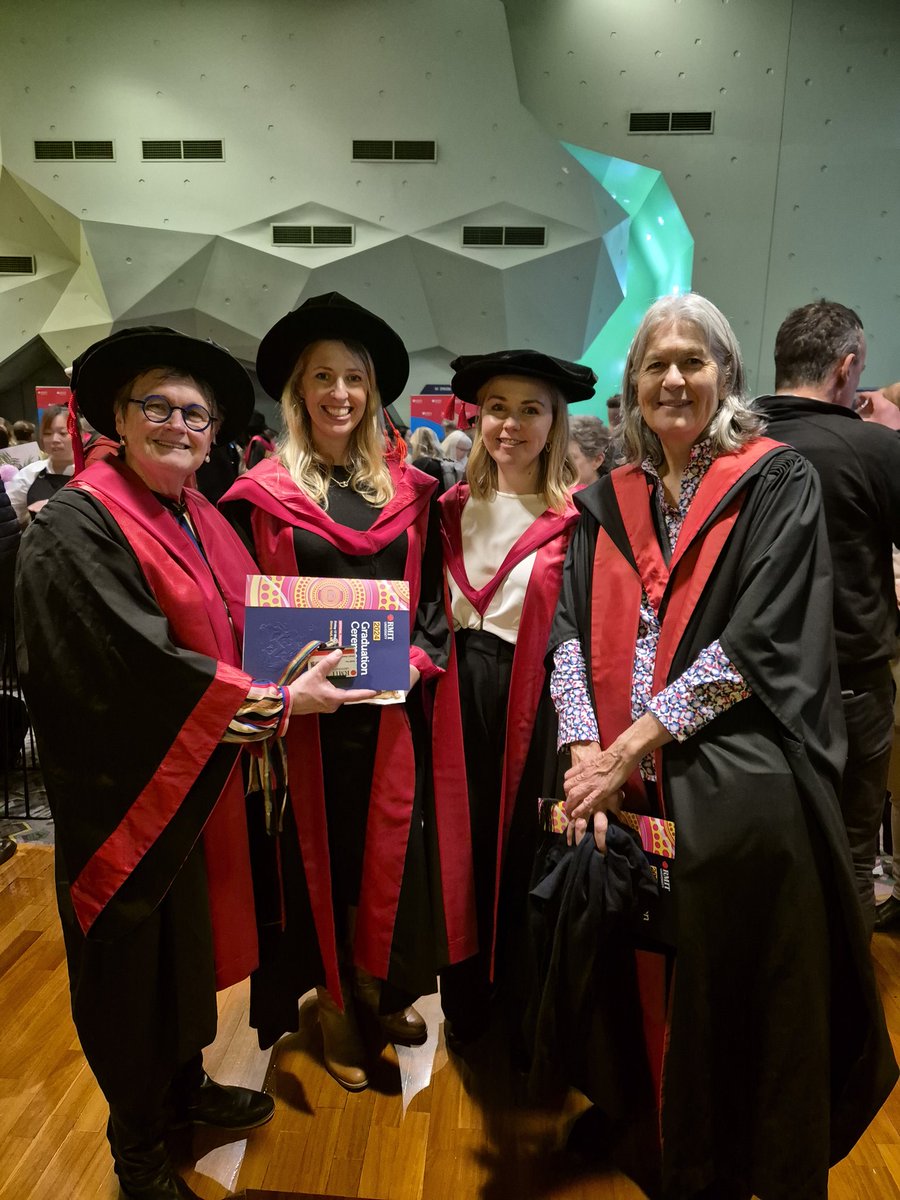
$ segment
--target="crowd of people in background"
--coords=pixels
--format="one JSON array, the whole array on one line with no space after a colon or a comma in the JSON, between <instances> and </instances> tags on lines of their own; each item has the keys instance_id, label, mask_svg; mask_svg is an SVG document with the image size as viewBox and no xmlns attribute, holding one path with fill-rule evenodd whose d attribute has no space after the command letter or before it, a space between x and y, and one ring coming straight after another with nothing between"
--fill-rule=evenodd
<instances>
[{"instance_id":1,"label":"crowd of people in background","mask_svg":"<svg viewBox=\"0 0 900 1200\"><path fill-rule=\"evenodd\" d=\"M88 348L72 366L73 409L47 408L37 433L42 455L5 482L23 535L17 586L20 666L56 826L58 890L78 1035L110 1107L109 1140L123 1196L137 1200L192 1196L165 1151L167 1129L191 1121L241 1131L269 1120L275 1104L264 1092L220 1085L205 1075L202 1052L216 1034L215 990L250 976L250 1019L264 1048L298 1027L300 997L315 988L325 1069L350 1093L368 1087L374 1038L419 1045L429 1033L416 1001L440 987L447 1047L477 1070L481 1038L502 1036L540 1098L576 1087L593 1102L569 1135L572 1150L619 1165L659 1200L816 1200L827 1195L828 1167L852 1148L898 1077L868 954L871 930L900 927L900 898L875 912L872 879L890 755L898 613L891 556L900 539L900 385L859 392L867 351L860 317L827 300L791 312L777 335L775 395L750 398L739 343L724 313L697 294L659 299L641 320L605 422L576 410L597 388L592 369L539 350L498 349L454 359L452 391L476 417L467 428L396 430L389 407L405 390L410 362L401 338L382 318L335 292L288 312L261 340L256 378L281 411L280 434L253 407L253 384L226 349L162 328L124 329ZM240 664L247 574L405 581L412 600L408 688L400 705L334 686L335 651L309 670L302 655L279 680L253 679ZM109 751L92 763L78 751L85 739ZM28 436L0 421L0 439Z\"/></svg>"}]
</instances>

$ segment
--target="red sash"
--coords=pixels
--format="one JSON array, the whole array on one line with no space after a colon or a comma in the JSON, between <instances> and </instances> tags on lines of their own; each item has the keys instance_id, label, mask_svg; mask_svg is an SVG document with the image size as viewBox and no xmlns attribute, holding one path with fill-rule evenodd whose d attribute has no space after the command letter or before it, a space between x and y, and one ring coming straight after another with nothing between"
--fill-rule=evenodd
<instances>
[{"instance_id":1,"label":"red sash","mask_svg":"<svg viewBox=\"0 0 900 1200\"><path fill-rule=\"evenodd\" d=\"M228 524L199 493L185 490L187 508L208 562L172 515L130 470L111 458L91 465L67 486L83 490L108 511L124 535L159 606L167 619L173 644L217 660L214 677L144 789L121 822L85 866L70 889L76 913L85 933L166 827L202 771L248 691L251 681L239 668L245 577L257 568ZM235 747L235 762L220 797L204 827L203 834L212 923L217 987L222 988L246 977L257 965L258 953L239 747Z\"/></svg>"},{"instance_id":2,"label":"red sash","mask_svg":"<svg viewBox=\"0 0 900 1200\"><path fill-rule=\"evenodd\" d=\"M286 470L274 460L264 460L238 480L221 502L240 499L253 503L252 526L261 569L266 572L291 576L302 573L295 554L293 528L301 528L322 537L345 553L362 556L376 553L406 531L408 548L404 577L410 584L410 614L416 612L421 585L421 563L427 529L429 500L437 481L413 468L390 464L396 492L367 532L354 531L336 522L297 487ZM415 764L408 716L402 704L382 708L369 804L358 915L354 943L354 962L382 980L388 973L415 793ZM286 738L291 800L327 988L339 1005L341 998L318 716L292 717ZM412 650L411 661L422 671L416 650Z\"/></svg>"},{"instance_id":3,"label":"red sash","mask_svg":"<svg viewBox=\"0 0 900 1200\"><path fill-rule=\"evenodd\" d=\"M498 846L494 891L494 925L491 950L491 971L496 949L496 926L504 854L545 678L544 655L559 594L566 551L578 513L570 503L563 515L547 510L537 518L514 544L492 580L480 590L472 588L465 571L461 531L461 514L469 495L468 485L461 484L441 497L442 534L448 571L477 612L484 615L494 594L512 569L530 555L536 555L523 606L511 673L499 817ZM454 911L446 915L451 964L471 956L477 949L471 840L457 665L455 646L451 641L450 663L436 690L433 726L433 761L436 819L442 880L453 880ZM449 590L445 588L445 601L451 626Z\"/></svg>"},{"instance_id":4,"label":"red sash","mask_svg":"<svg viewBox=\"0 0 900 1200\"><path fill-rule=\"evenodd\" d=\"M616 498L637 570L630 565L602 527L598 533L592 578L591 667L601 745L605 747L632 724L631 693L642 587L657 614L664 610L652 684L654 695L667 684L674 657L747 496L744 488L709 521L729 491L759 460L780 444L765 438L757 438L736 453L716 458L706 473L691 504L668 567L664 561L651 514L652 483L637 464L618 468L611 473ZM636 949L635 957L646 1049L660 1113L668 1030L668 1005L665 957L660 954ZM625 784L625 808L634 811L646 810L646 794L638 769ZM654 753L659 804L665 814L664 780L661 749Z\"/></svg>"},{"instance_id":5,"label":"red sash","mask_svg":"<svg viewBox=\"0 0 900 1200\"><path fill-rule=\"evenodd\" d=\"M763 457L781 444L766 438L756 438L736 453L717 457L703 477L683 525L670 564L666 565L658 542L651 511L652 483L637 464L616 468L611 475L618 506L637 569L627 562L604 529L599 530L594 560L591 601L591 667L601 745L607 747L632 724L631 691L642 587L658 615L665 606L654 671L653 694L664 687L682 638L743 505L747 489L742 489L710 522L710 518L730 490ZM647 808L643 785L637 770L625 784L625 807L639 812ZM661 751L655 753L660 802L663 806Z\"/></svg>"}]
</instances>

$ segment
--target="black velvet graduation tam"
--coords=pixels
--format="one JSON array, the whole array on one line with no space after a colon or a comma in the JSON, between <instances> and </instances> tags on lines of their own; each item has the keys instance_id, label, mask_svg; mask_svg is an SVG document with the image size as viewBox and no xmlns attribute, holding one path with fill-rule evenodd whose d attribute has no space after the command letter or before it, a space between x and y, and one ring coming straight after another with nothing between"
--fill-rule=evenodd
<instances>
[{"instance_id":1,"label":"black velvet graduation tam","mask_svg":"<svg viewBox=\"0 0 900 1200\"><path fill-rule=\"evenodd\" d=\"M79 408L94 429L111 438L118 438L113 405L117 392L131 379L153 368L174 368L208 384L213 390L221 419L217 435L220 441L228 441L242 434L255 408L253 386L245 369L229 351L213 342L194 338L167 327L147 326L123 329L91 345L73 363L71 385Z\"/></svg>"},{"instance_id":2,"label":"black velvet graduation tam","mask_svg":"<svg viewBox=\"0 0 900 1200\"><path fill-rule=\"evenodd\" d=\"M520 375L543 380L557 387L569 403L588 399L594 395L597 376L589 367L532 350L505 350L484 354L459 356L450 363L455 373L451 382L453 393L465 402L477 404L477 393L481 386L495 376Z\"/></svg>"},{"instance_id":3,"label":"black velvet graduation tam","mask_svg":"<svg viewBox=\"0 0 900 1200\"><path fill-rule=\"evenodd\" d=\"M258 378L268 394L279 401L303 349L311 343L322 340L335 340L357 343L365 347L372 359L382 404L386 405L397 399L405 386L409 373L409 358L401 338L384 320L336 291L306 300L302 305L279 320L266 334L259 347L256 366Z\"/></svg>"}]
</instances>

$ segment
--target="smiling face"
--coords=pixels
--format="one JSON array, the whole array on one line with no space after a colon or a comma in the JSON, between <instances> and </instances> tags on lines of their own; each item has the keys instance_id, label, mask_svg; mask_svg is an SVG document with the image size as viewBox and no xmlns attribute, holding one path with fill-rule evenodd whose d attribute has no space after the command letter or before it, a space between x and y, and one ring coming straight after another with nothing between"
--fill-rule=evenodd
<instances>
[{"instance_id":1,"label":"smiling face","mask_svg":"<svg viewBox=\"0 0 900 1200\"><path fill-rule=\"evenodd\" d=\"M304 406L309 419L311 437L316 450L336 463L344 463L353 432L364 418L369 394L368 373L364 364L343 342L328 340L314 343L305 349L301 359L301 368L294 385L295 394Z\"/></svg>"},{"instance_id":2,"label":"smiling face","mask_svg":"<svg viewBox=\"0 0 900 1200\"><path fill-rule=\"evenodd\" d=\"M727 390L727 381L700 332L693 325L668 321L651 332L643 358L637 365L634 379L637 401L644 423L657 434L668 459L671 451L682 453L699 439L709 424Z\"/></svg>"},{"instance_id":3,"label":"smiling face","mask_svg":"<svg viewBox=\"0 0 900 1200\"><path fill-rule=\"evenodd\" d=\"M137 377L130 385L128 402L116 414L116 428L124 444L126 464L139 475L152 490L178 498L188 478L206 458L212 444L216 427L215 419L205 430L198 431L187 428L181 412L174 407L167 420L161 423L152 422L144 414L140 404L129 401L142 401L151 396L163 397L173 406L199 405L210 411L210 401L193 382L168 376L164 370L151 370Z\"/></svg>"},{"instance_id":4,"label":"smiling face","mask_svg":"<svg viewBox=\"0 0 900 1200\"><path fill-rule=\"evenodd\" d=\"M554 418L553 399L548 388L539 380L521 376L495 376L479 390L481 435L485 448L497 466L499 491L525 494L535 491L539 475L540 455L547 444Z\"/></svg>"}]
</instances>

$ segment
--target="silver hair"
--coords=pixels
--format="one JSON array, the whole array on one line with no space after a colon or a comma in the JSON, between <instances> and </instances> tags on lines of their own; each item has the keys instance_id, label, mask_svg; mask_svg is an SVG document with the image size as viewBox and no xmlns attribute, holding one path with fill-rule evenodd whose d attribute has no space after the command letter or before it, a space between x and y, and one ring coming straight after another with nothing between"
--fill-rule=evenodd
<instances>
[{"instance_id":1,"label":"silver hair","mask_svg":"<svg viewBox=\"0 0 900 1200\"><path fill-rule=\"evenodd\" d=\"M695 292L676 296L665 296L654 302L644 316L631 344L624 370L620 422L616 435L627 461L640 463L647 459L657 467L665 460L658 436L648 428L642 417L637 400L637 371L644 357L650 337L660 326L675 323L689 325L699 333L717 365L720 382L724 382L726 392L704 434L711 438L714 456L733 452L764 431L765 422L748 397L746 379L739 343L727 319L711 301Z\"/></svg>"}]
</instances>

